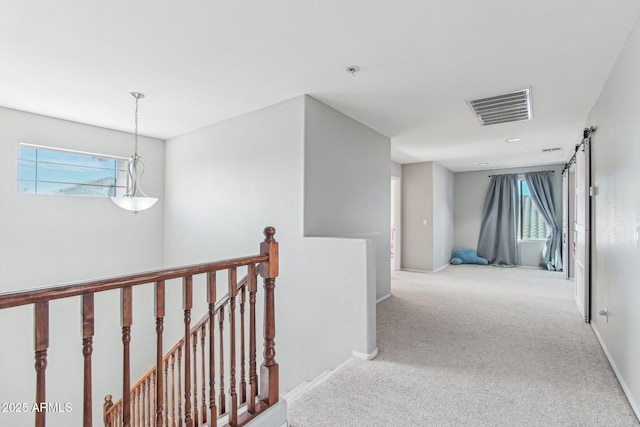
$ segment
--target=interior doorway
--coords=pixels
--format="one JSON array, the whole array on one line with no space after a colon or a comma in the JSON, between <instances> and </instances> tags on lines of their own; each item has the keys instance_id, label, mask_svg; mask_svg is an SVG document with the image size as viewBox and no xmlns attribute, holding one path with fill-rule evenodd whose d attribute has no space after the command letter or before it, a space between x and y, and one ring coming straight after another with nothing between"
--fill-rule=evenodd
<instances>
[{"instance_id":1,"label":"interior doorway","mask_svg":"<svg viewBox=\"0 0 640 427\"><path fill-rule=\"evenodd\" d=\"M575 245L574 241L575 235L574 231L575 229L575 190L576 186L575 181L575 166L572 162L564 171L563 176L563 220L562 224L563 230L563 270L565 279L568 280L575 278Z\"/></svg>"},{"instance_id":2,"label":"interior doorway","mask_svg":"<svg viewBox=\"0 0 640 427\"><path fill-rule=\"evenodd\" d=\"M391 195L390 199L391 203L390 210L390 264L391 271L397 271L401 269L401 263L400 259L401 255L400 250L401 246L400 242L401 230L401 180L399 177L391 176Z\"/></svg>"}]
</instances>

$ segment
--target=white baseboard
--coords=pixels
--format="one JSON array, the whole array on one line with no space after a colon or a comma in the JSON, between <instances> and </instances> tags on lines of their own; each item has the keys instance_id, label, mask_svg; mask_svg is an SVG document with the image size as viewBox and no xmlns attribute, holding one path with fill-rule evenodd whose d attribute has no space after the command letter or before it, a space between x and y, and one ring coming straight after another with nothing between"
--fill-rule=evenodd
<instances>
[{"instance_id":1,"label":"white baseboard","mask_svg":"<svg viewBox=\"0 0 640 427\"><path fill-rule=\"evenodd\" d=\"M418 273L429 273L431 272L426 270L412 269L407 268L403 268L399 271L411 272Z\"/></svg>"},{"instance_id":2,"label":"white baseboard","mask_svg":"<svg viewBox=\"0 0 640 427\"><path fill-rule=\"evenodd\" d=\"M281 399L274 405L270 407L261 413L260 416L250 421L244 426L249 427L280 427L288 424L287 401L283 399Z\"/></svg>"},{"instance_id":3,"label":"white baseboard","mask_svg":"<svg viewBox=\"0 0 640 427\"><path fill-rule=\"evenodd\" d=\"M293 402L303 395L308 391L316 386L320 384L330 377L334 372L341 369L349 363L352 358L348 358L339 365L332 369L324 371L314 378L310 380L304 381L295 387L291 390L287 392L282 395L282 399L283 399L290 403ZM377 347L376 350L377 353Z\"/></svg>"},{"instance_id":4,"label":"white baseboard","mask_svg":"<svg viewBox=\"0 0 640 427\"><path fill-rule=\"evenodd\" d=\"M449 263L446 264L432 271L426 270L415 269L403 268L400 271L412 272L417 273L435 273L440 271L446 268L451 264Z\"/></svg>"},{"instance_id":5,"label":"white baseboard","mask_svg":"<svg viewBox=\"0 0 640 427\"><path fill-rule=\"evenodd\" d=\"M391 297L392 295L393 294L389 293L385 295L384 295L376 300L376 304L377 304Z\"/></svg>"},{"instance_id":6,"label":"white baseboard","mask_svg":"<svg viewBox=\"0 0 640 427\"><path fill-rule=\"evenodd\" d=\"M433 271L435 273L440 271L446 268L451 264L448 263L438 268Z\"/></svg>"},{"instance_id":7,"label":"white baseboard","mask_svg":"<svg viewBox=\"0 0 640 427\"><path fill-rule=\"evenodd\" d=\"M357 358L367 360L371 360L377 356L378 352L378 348L376 347L373 352L369 353L369 354L357 352L355 351L352 352L352 355Z\"/></svg>"},{"instance_id":8,"label":"white baseboard","mask_svg":"<svg viewBox=\"0 0 640 427\"><path fill-rule=\"evenodd\" d=\"M612 358L603 340L593 323L591 323L592 330L593 330L608 361L613 370L615 375L623 390L637 418L640 420L640 405L633 394L631 390L626 383L615 363Z\"/></svg>"}]
</instances>

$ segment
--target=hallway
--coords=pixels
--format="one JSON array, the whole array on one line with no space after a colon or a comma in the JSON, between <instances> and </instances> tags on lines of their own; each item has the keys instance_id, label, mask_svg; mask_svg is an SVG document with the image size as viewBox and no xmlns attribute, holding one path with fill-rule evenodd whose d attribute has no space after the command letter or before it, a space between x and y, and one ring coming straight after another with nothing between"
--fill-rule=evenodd
<instances>
[{"instance_id":1,"label":"hallway","mask_svg":"<svg viewBox=\"0 0 640 427\"><path fill-rule=\"evenodd\" d=\"M507 269L470 265L450 266L439 273L392 272L392 297L378 305L378 357L369 362L352 358L290 404L289 416L291 427L334 426L628 426L639 425L589 325L583 324L573 298L572 282L563 281L561 273L519 268Z\"/></svg>"}]
</instances>

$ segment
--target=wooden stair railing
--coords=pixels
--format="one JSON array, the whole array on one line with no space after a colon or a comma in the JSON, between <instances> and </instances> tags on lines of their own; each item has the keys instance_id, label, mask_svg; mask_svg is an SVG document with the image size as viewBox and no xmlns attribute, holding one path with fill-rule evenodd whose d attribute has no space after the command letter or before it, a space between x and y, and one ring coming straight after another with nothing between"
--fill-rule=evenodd
<instances>
[{"instance_id":1,"label":"wooden stair railing","mask_svg":"<svg viewBox=\"0 0 640 427\"><path fill-rule=\"evenodd\" d=\"M228 293L213 305L213 312L208 312L191 328L192 362L196 362L199 357L200 369L197 363L193 363L192 382L193 409L192 416L195 426L206 425L208 416L213 419L227 415L224 396L224 384L221 379L221 403L216 407L215 388L209 391L214 400L207 399L205 372L215 372L215 359L206 353L206 336L212 338L211 325L215 323L216 316L220 317L220 312L229 306L231 298ZM157 390L151 385L156 383L156 366L151 367L131 388L133 417L135 425L145 426L156 426L156 420L152 419L150 408L154 408L155 397L154 393L159 393L160 400L164 402L164 419L168 421L168 426L180 418L175 418L175 398L177 391L174 365L180 366L185 348L185 341L182 337L171 349L166 352L162 360L161 385ZM255 413L255 399L257 395L257 382L255 344L255 339L250 340L249 373L249 391L245 378L245 370L247 363L245 344L247 336L245 326L245 315L246 293L250 293L250 327L249 336L255 338L255 292L257 280L255 264L248 267L249 273L236 284L236 295L240 295L240 377L239 388L241 395L237 400L240 406L246 404L248 412ZM118 420L122 411L122 399L114 403L111 395L106 395L104 406L105 427L119 426ZM234 268L229 278L230 287L236 282ZM184 381L185 372L178 369L179 380ZM224 379L224 367L220 364L219 377ZM211 404L213 411L207 415L207 403ZM225 355L220 354L218 359L222 363ZM247 393L254 398L247 401ZM170 404L167 396L171 397L174 403ZM212 388L216 382L210 379ZM200 396L200 407L197 403ZM223 352L222 345L219 352ZM237 347L231 345L232 349Z\"/></svg>"},{"instance_id":2,"label":"wooden stair railing","mask_svg":"<svg viewBox=\"0 0 640 427\"><path fill-rule=\"evenodd\" d=\"M222 416L229 426L242 426L279 401L278 365L275 359L275 279L278 275L278 243L274 240L275 228L268 227L264 229L265 239L260 245L260 254L214 262L107 279L0 294L0 309L32 304L34 308L35 364L36 376L36 405L46 405L46 388L45 383L49 342L49 301L81 296L82 327L82 351L84 358L83 427L92 427L92 363L94 324L94 293L121 289L121 316L123 359L122 386L123 398L114 404L110 396L105 397L104 420L107 427L172 427L209 425L213 427ZM155 283L156 365L131 387L130 382L130 348L133 314L132 295L134 286ZM164 355L163 350L166 280L182 278L184 321L184 337ZM259 382L256 364L256 299L258 274L264 279L264 349ZM202 274L207 276L206 296L209 313L192 327L191 316L193 305L193 277ZM229 291L221 300L216 300L216 271L228 271ZM35 427L46 427L46 411L36 411ZM246 336L245 304L249 293L249 337ZM239 303L240 339L236 337L236 310ZM237 269L247 267L247 276L238 282ZM224 381L224 373L229 374L227 396ZM228 310L228 326L225 331L225 310ZM224 353L224 340L228 340L228 354ZM245 368L248 363L248 387ZM200 371L198 376L198 356L200 360ZM236 376L239 363L240 379ZM247 340L249 348L248 358L246 354ZM176 387L175 366L178 370ZM216 390L216 372L219 376ZM225 359L229 366L225 372Z\"/></svg>"}]
</instances>

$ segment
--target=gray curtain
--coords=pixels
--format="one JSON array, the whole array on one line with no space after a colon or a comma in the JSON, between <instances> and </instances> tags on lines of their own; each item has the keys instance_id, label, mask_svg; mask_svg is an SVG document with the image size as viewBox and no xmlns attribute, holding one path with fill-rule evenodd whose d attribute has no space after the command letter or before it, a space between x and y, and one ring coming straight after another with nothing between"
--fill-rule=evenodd
<instances>
[{"instance_id":1,"label":"gray curtain","mask_svg":"<svg viewBox=\"0 0 640 427\"><path fill-rule=\"evenodd\" d=\"M560 226L556 214L556 210L553 195L552 180L553 172L547 171L542 172L530 172L525 174L525 179L528 184L532 201L534 205L550 230L548 234L543 252L543 266L549 270L558 271L562 270L563 266L562 259L562 246Z\"/></svg>"},{"instance_id":2,"label":"gray curtain","mask_svg":"<svg viewBox=\"0 0 640 427\"><path fill-rule=\"evenodd\" d=\"M488 260L490 264L501 266L513 266L517 264L517 229L518 207L518 183L517 174L506 174L502 175L495 175L491 177L483 208L480 232L477 251L478 255Z\"/></svg>"}]
</instances>

